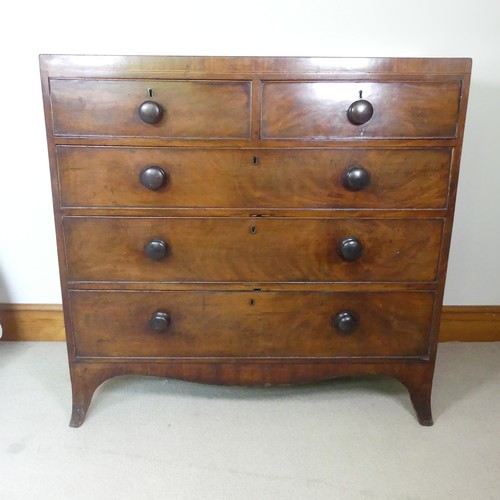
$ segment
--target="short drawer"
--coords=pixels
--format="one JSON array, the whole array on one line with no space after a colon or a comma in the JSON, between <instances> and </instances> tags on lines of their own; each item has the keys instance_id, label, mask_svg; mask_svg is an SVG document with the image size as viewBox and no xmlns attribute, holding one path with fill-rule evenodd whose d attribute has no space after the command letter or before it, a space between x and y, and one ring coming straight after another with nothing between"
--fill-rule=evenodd
<instances>
[{"instance_id":1,"label":"short drawer","mask_svg":"<svg viewBox=\"0 0 500 500\"><path fill-rule=\"evenodd\" d=\"M307 356L331 358L349 356L371 357L390 356L427 356L429 337L432 320L434 294L429 292L381 293L287 292L149 292L145 293L112 291L102 292L72 291L70 297L77 356L188 357L296 357Z\"/></svg>"},{"instance_id":2,"label":"short drawer","mask_svg":"<svg viewBox=\"0 0 500 500\"><path fill-rule=\"evenodd\" d=\"M379 281L430 282L436 280L442 231L442 219L418 220L354 219L270 218L248 217L209 218L85 217L64 217L63 222L69 281L217 282L358 282Z\"/></svg>"},{"instance_id":3,"label":"short drawer","mask_svg":"<svg viewBox=\"0 0 500 500\"><path fill-rule=\"evenodd\" d=\"M251 82L199 81L92 80L50 79L50 89L54 134L67 136L142 136L192 138L248 138L250 134L250 104ZM157 123L146 123L139 117L139 107L147 101L159 105L162 111L161 117Z\"/></svg>"},{"instance_id":4,"label":"short drawer","mask_svg":"<svg viewBox=\"0 0 500 500\"><path fill-rule=\"evenodd\" d=\"M227 150L163 148L95 147L59 146L57 150L57 160L61 191L61 207L148 207L267 208L446 208L451 156L451 149L351 149ZM358 183L360 173L365 176L361 185L349 184L349 176L357 176ZM149 186L147 176L158 183ZM159 182L156 175L162 176Z\"/></svg>"},{"instance_id":5,"label":"short drawer","mask_svg":"<svg viewBox=\"0 0 500 500\"><path fill-rule=\"evenodd\" d=\"M293 139L378 138L443 138L456 136L461 89L458 81L441 82L263 82L262 128L261 133L263 138ZM373 113L370 119L363 124L353 123L347 118L350 107L360 100L368 101L372 105Z\"/></svg>"}]
</instances>

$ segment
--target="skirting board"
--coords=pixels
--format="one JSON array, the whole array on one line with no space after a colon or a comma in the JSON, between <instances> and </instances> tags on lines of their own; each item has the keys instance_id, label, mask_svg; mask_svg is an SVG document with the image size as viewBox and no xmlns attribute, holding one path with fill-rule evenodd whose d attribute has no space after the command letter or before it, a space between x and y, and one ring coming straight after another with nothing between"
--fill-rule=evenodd
<instances>
[{"instance_id":1,"label":"skirting board","mask_svg":"<svg viewBox=\"0 0 500 500\"><path fill-rule=\"evenodd\" d=\"M62 306L58 305L14 304L0 304L0 323L3 329L3 340L20 341L65 341L65 336ZM500 306L444 306L443 308L439 341L443 342L452 341L479 342L500 341Z\"/></svg>"}]
</instances>

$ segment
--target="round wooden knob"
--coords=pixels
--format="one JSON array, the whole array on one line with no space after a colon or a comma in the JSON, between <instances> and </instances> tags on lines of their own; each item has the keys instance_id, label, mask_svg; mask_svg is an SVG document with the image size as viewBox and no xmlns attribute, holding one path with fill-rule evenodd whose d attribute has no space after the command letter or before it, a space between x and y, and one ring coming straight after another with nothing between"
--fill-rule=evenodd
<instances>
[{"instance_id":1,"label":"round wooden knob","mask_svg":"<svg viewBox=\"0 0 500 500\"><path fill-rule=\"evenodd\" d=\"M340 242L338 250L342 258L347 261L354 261L358 259L362 256L363 252L363 248L362 244L358 238L352 237L347 237Z\"/></svg>"},{"instance_id":2,"label":"round wooden knob","mask_svg":"<svg viewBox=\"0 0 500 500\"><path fill-rule=\"evenodd\" d=\"M168 180L168 176L165 171L161 168L157 166L148 166L141 172L140 177L140 181L143 186L150 190L154 191L159 189L165 185Z\"/></svg>"},{"instance_id":3,"label":"round wooden knob","mask_svg":"<svg viewBox=\"0 0 500 500\"><path fill-rule=\"evenodd\" d=\"M350 311L339 311L333 318L333 324L335 328L339 333L344 334L350 334L356 330L358 326L359 321L356 315Z\"/></svg>"},{"instance_id":4,"label":"round wooden knob","mask_svg":"<svg viewBox=\"0 0 500 500\"><path fill-rule=\"evenodd\" d=\"M145 253L147 257L153 260L159 261L166 257L169 252L169 248L167 244L163 240L159 239L152 239L145 247Z\"/></svg>"},{"instance_id":5,"label":"round wooden knob","mask_svg":"<svg viewBox=\"0 0 500 500\"><path fill-rule=\"evenodd\" d=\"M342 181L345 188L351 191L359 191L369 186L371 181L370 174L363 166L354 165L347 168L342 175Z\"/></svg>"},{"instance_id":6,"label":"round wooden knob","mask_svg":"<svg viewBox=\"0 0 500 500\"><path fill-rule=\"evenodd\" d=\"M163 116L163 109L161 105L153 101L145 101L139 106L138 113L141 120L146 123L154 125L160 122Z\"/></svg>"},{"instance_id":7,"label":"round wooden knob","mask_svg":"<svg viewBox=\"0 0 500 500\"><path fill-rule=\"evenodd\" d=\"M351 104L348 110L347 115L350 122L355 125L361 125L367 122L372 118L373 112L373 108L372 104L368 101L364 99L359 99Z\"/></svg>"},{"instance_id":8,"label":"round wooden knob","mask_svg":"<svg viewBox=\"0 0 500 500\"><path fill-rule=\"evenodd\" d=\"M169 329L171 322L170 314L166 312L158 311L151 316L149 323L151 329L155 332L160 333L164 333Z\"/></svg>"}]
</instances>

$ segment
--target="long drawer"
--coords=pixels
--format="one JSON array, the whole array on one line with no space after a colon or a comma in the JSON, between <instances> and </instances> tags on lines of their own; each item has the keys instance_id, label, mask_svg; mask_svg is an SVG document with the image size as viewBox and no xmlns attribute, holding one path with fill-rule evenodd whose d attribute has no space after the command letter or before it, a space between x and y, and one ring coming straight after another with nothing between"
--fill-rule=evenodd
<instances>
[{"instance_id":1,"label":"long drawer","mask_svg":"<svg viewBox=\"0 0 500 500\"><path fill-rule=\"evenodd\" d=\"M250 134L250 104L251 82L203 81L120 80L50 79L50 90L54 135L97 136L128 136L202 138L248 138ZM145 122L139 117L139 108L146 102L160 106L162 113L158 122L153 124Z\"/></svg>"},{"instance_id":2,"label":"long drawer","mask_svg":"<svg viewBox=\"0 0 500 500\"><path fill-rule=\"evenodd\" d=\"M229 217L225 218L153 217L64 217L63 221L64 237L67 253L68 277L70 281L220 282L429 282L436 281L443 221L439 219L340 219Z\"/></svg>"},{"instance_id":3,"label":"long drawer","mask_svg":"<svg viewBox=\"0 0 500 500\"><path fill-rule=\"evenodd\" d=\"M385 138L456 137L461 90L459 82L364 82L264 82L262 90L262 138L293 139ZM352 124L348 117L348 109L358 101L368 101L372 107L374 113L364 124Z\"/></svg>"},{"instance_id":4,"label":"long drawer","mask_svg":"<svg viewBox=\"0 0 500 500\"><path fill-rule=\"evenodd\" d=\"M286 208L446 208L451 157L451 149L350 149L228 150L161 148L90 147L58 146L57 151L58 170L61 186L61 207L167 207ZM367 185L349 185L350 176L361 176ZM153 176L156 186L141 182L141 176Z\"/></svg>"},{"instance_id":5,"label":"long drawer","mask_svg":"<svg viewBox=\"0 0 500 500\"><path fill-rule=\"evenodd\" d=\"M288 357L313 356L331 358L349 356L424 356L428 354L429 335L435 295L429 292L383 293L283 292L103 292L71 291L70 298L77 356L186 357ZM338 327L338 320L350 313L351 323L349 328Z\"/></svg>"}]
</instances>

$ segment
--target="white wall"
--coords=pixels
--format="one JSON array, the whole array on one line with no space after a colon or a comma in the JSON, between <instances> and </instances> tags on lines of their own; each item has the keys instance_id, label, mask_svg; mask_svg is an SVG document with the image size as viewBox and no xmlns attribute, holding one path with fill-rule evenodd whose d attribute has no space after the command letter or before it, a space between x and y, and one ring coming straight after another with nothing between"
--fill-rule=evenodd
<instances>
[{"instance_id":1,"label":"white wall","mask_svg":"<svg viewBox=\"0 0 500 500\"><path fill-rule=\"evenodd\" d=\"M48 167L37 61L38 53L150 54L181 55L265 55L470 57L474 59L473 76L454 231L445 299L446 304L500 305L500 147L500 2L496 0L421 0L414 2L399 0L361 0L349 1L319 0L296 1L290 0L240 2L236 0L126 1L87 0L81 3L57 0L24 3L9 1L0 6L1 31L0 88L2 98L0 183L0 302L23 303L59 303L60 297Z\"/></svg>"}]
</instances>

